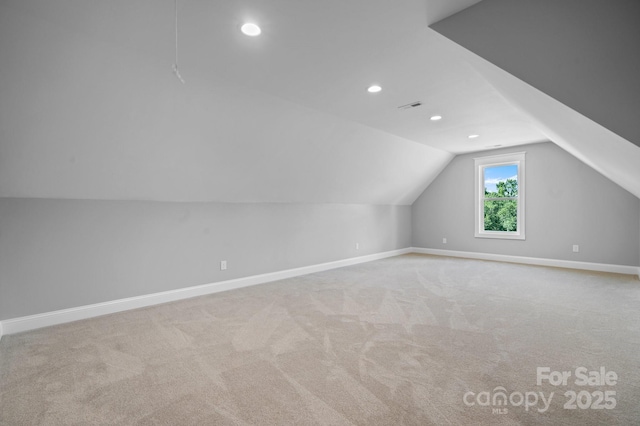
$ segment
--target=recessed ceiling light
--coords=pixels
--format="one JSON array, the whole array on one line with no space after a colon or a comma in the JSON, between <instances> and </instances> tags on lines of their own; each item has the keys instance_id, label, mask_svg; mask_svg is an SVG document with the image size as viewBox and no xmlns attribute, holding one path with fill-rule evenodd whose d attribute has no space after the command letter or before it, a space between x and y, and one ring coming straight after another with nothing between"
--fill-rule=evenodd
<instances>
[{"instance_id":1,"label":"recessed ceiling light","mask_svg":"<svg viewBox=\"0 0 640 426\"><path fill-rule=\"evenodd\" d=\"M241 30L245 35L252 36L257 36L261 34L261 30L259 26L253 23L246 23L241 26Z\"/></svg>"},{"instance_id":2,"label":"recessed ceiling light","mask_svg":"<svg viewBox=\"0 0 640 426\"><path fill-rule=\"evenodd\" d=\"M479 137L479 135L477 134L472 134L467 137L470 139L474 139Z\"/></svg>"},{"instance_id":3,"label":"recessed ceiling light","mask_svg":"<svg viewBox=\"0 0 640 426\"><path fill-rule=\"evenodd\" d=\"M432 121L437 121L442 119L442 116L438 115L433 115L435 116L431 116L430 119Z\"/></svg>"},{"instance_id":4,"label":"recessed ceiling light","mask_svg":"<svg viewBox=\"0 0 640 426\"><path fill-rule=\"evenodd\" d=\"M373 85L369 87L368 87L367 91L370 93L377 93L381 91L382 90L381 86L377 85Z\"/></svg>"}]
</instances>

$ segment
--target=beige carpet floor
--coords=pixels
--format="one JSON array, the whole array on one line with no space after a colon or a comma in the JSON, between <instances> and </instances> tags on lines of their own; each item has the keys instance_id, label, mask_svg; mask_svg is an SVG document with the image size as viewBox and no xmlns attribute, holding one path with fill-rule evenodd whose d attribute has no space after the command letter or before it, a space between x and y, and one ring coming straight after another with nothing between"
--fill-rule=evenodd
<instances>
[{"instance_id":1,"label":"beige carpet floor","mask_svg":"<svg viewBox=\"0 0 640 426\"><path fill-rule=\"evenodd\" d=\"M87 425L91 424L190 425L460 425L465 424L640 425L640 282L638 277L421 255L406 255L272 283L3 337L0 343L0 425ZM538 368L548 368L549 374L538 384ZM560 380L564 371L570 372L565 383Z\"/></svg>"}]
</instances>

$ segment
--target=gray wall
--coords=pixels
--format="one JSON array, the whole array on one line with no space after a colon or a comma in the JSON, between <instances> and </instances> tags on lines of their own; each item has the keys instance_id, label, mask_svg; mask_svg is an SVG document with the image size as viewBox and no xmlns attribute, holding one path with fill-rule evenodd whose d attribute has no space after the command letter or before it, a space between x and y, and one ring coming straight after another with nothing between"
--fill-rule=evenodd
<instances>
[{"instance_id":1,"label":"gray wall","mask_svg":"<svg viewBox=\"0 0 640 426\"><path fill-rule=\"evenodd\" d=\"M640 248L638 242L640 235L640 200L551 143L543 143L458 156L449 165L416 201L412 207L413 246L417 247L591 262L635 266L640 265ZM526 151L526 241L482 239L474 237L474 157L519 151ZM572 253L572 244L580 245L580 253ZM443 236L447 238L447 244L442 243Z\"/></svg>"},{"instance_id":2,"label":"gray wall","mask_svg":"<svg viewBox=\"0 0 640 426\"><path fill-rule=\"evenodd\" d=\"M411 206L336 204L250 204L144 202L138 201L90 201L0 198L0 320L129 297L343 259L408 247L411 243ZM228 260L228 270L220 271L220 260ZM354 249L357 241L361 249Z\"/></svg>"}]
</instances>

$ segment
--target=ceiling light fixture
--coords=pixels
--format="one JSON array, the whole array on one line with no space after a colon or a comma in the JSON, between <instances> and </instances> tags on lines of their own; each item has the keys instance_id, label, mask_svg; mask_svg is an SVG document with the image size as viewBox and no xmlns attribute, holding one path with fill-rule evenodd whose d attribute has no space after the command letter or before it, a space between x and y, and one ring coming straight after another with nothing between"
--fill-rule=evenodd
<instances>
[{"instance_id":1,"label":"ceiling light fixture","mask_svg":"<svg viewBox=\"0 0 640 426\"><path fill-rule=\"evenodd\" d=\"M370 93L377 93L381 91L382 90L381 86L377 85L373 85L369 87L368 87L367 91Z\"/></svg>"},{"instance_id":2,"label":"ceiling light fixture","mask_svg":"<svg viewBox=\"0 0 640 426\"><path fill-rule=\"evenodd\" d=\"M438 121L442 119L442 116L438 115L433 115L435 116L431 116L430 119L432 121Z\"/></svg>"},{"instance_id":3,"label":"ceiling light fixture","mask_svg":"<svg viewBox=\"0 0 640 426\"><path fill-rule=\"evenodd\" d=\"M246 23L241 26L241 30L245 35L250 36L257 36L261 34L261 30L259 26L253 23Z\"/></svg>"},{"instance_id":4,"label":"ceiling light fixture","mask_svg":"<svg viewBox=\"0 0 640 426\"><path fill-rule=\"evenodd\" d=\"M470 139L474 139L479 137L479 135L477 134L472 134L467 137Z\"/></svg>"}]
</instances>

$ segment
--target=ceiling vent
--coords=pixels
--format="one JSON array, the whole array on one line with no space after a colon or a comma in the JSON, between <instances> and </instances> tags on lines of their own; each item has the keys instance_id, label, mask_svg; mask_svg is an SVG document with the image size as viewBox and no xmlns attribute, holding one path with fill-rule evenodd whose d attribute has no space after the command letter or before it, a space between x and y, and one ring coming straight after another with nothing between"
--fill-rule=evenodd
<instances>
[{"instance_id":1,"label":"ceiling vent","mask_svg":"<svg viewBox=\"0 0 640 426\"><path fill-rule=\"evenodd\" d=\"M409 109L421 106L423 104L419 101L415 102L413 102L405 105L399 106L398 109L403 109L401 110Z\"/></svg>"}]
</instances>

